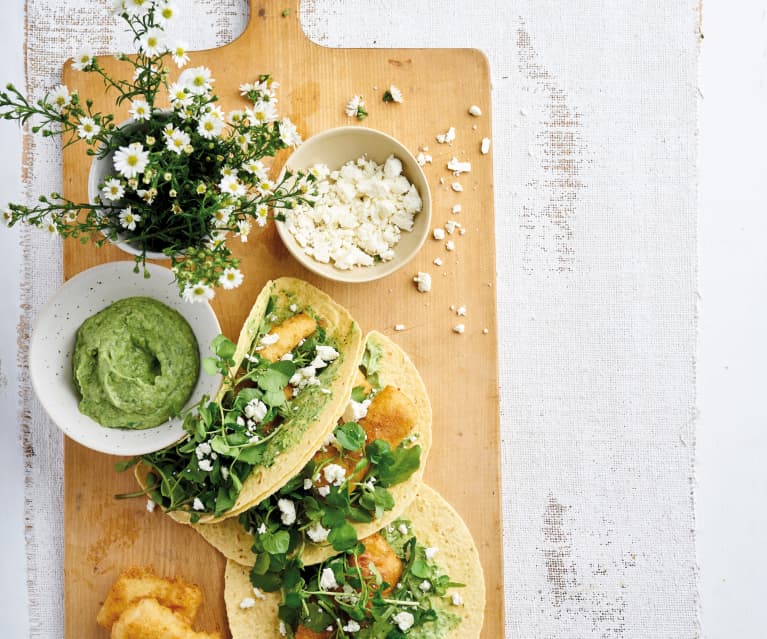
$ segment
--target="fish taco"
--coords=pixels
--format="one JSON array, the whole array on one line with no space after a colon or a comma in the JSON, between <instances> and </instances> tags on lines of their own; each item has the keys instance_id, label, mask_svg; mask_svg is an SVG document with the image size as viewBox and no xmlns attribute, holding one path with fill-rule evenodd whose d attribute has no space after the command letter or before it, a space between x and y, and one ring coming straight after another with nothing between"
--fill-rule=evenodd
<instances>
[{"instance_id":1,"label":"fish taco","mask_svg":"<svg viewBox=\"0 0 767 639\"><path fill-rule=\"evenodd\" d=\"M477 639L480 635L484 619L485 585L477 549L467 527L455 510L433 489L421 483L416 497L401 516L379 532L364 539L353 549L312 566L304 567L298 559L289 560L282 569L280 582L276 587L255 568L250 569L228 560L225 578L225 600L232 639L381 639L385 637L407 637L423 639Z\"/></svg>"},{"instance_id":2,"label":"fish taco","mask_svg":"<svg viewBox=\"0 0 767 639\"><path fill-rule=\"evenodd\" d=\"M355 376L347 406L333 433L300 472L269 497L239 515L214 524L197 524L196 530L229 559L249 567L258 561L280 560L299 552L304 566L317 563L352 547L361 539L390 524L409 505L418 490L431 443L431 407L425 386L415 366L403 350L388 338L377 332L370 332L365 341L365 349Z\"/></svg>"},{"instance_id":3,"label":"fish taco","mask_svg":"<svg viewBox=\"0 0 767 639\"><path fill-rule=\"evenodd\" d=\"M202 362L209 373L219 371L225 375L220 391L213 400L204 400L195 412L186 416L184 427L189 436L174 446L137 458L136 474L145 493L173 518L184 523L212 522L235 516L264 500L304 467L333 430L348 401L363 346L361 331L349 313L324 293L302 281L287 277L268 282L257 298L235 344L221 335L213 344L215 355Z\"/></svg>"}]
</instances>

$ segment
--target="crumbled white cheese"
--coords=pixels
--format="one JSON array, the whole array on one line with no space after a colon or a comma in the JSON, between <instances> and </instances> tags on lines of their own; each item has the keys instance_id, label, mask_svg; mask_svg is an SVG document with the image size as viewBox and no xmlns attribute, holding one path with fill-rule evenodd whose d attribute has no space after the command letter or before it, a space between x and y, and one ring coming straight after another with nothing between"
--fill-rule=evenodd
<instances>
[{"instance_id":1,"label":"crumbled white cheese","mask_svg":"<svg viewBox=\"0 0 767 639\"><path fill-rule=\"evenodd\" d=\"M398 526L398 530L400 534L405 535L409 533L408 528L406 524L403 523Z\"/></svg>"},{"instance_id":2,"label":"crumbled white cheese","mask_svg":"<svg viewBox=\"0 0 767 639\"><path fill-rule=\"evenodd\" d=\"M405 326L404 324L397 324L394 326L394 330L399 332L404 331L406 327Z\"/></svg>"},{"instance_id":3,"label":"crumbled white cheese","mask_svg":"<svg viewBox=\"0 0 767 639\"><path fill-rule=\"evenodd\" d=\"M461 606L463 605L463 601L461 595L458 593L452 593L451 600L452 598L452 605L455 606Z\"/></svg>"},{"instance_id":4,"label":"crumbled white cheese","mask_svg":"<svg viewBox=\"0 0 767 639\"><path fill-rule=\"evenodd\" d=\"M329 591L339 587L335 577L333 570L331 568L325 567L322 572L319 581L320 589L324 591Z\"/></svg>"},{"instance_id":5,"label":"crumbled white cheese","mask_svg":"<svg viewBox=\"0 0 767 639\"><path fill-rule=\"evenodd\" d=\"M346 469L339 465L332 462L323 468L323 473L326 481L330 484L337 486L341 486L344 482L346 478Z\"/></svg>"},{"instance_id":6,"label":"crumbled white cheese","mask_svg":"<svg viewBox=\"0 0 767 639\"><path fill-rule=\"evenodd\" d=\"M457 324L453 327L453 331L458 334L462 334L465 332L465 328L464 324Z\"/></svg>"},{"instance_id":7,"label":"crumbled white cheese","mask_svg":"<svg viewBox=\"0 0 767 639\"><path fill-rule=\"evenodd\" d=\"M289 352L283 355L280 359L282 360L280 361L293 361L294 357L293 353Z\"/></svg>"},{"instance_id":8,"label":"crumbled white cheese","mask_svg":"<svg viewBox=\"0 0 767 639\"><path fill-rule=\"evenodd\" d=\"M455 243L451 240L448 240L445 245L445 249L448 251L454 251L455 247Z\"/></svg>"},{"instance_id":9,"label":"crumbled white cheese","mask_svg":"<svg viewBox=\"0 0 767 639\"><path fill-rule=\"evenodd\" d=\"M286 227L304 252L320 263L332 264L338 269L347 270L357 266L371 266L378 261L390 261L395 255L394 248L401 238L403 232L410 232L414 228L415 216L422 210L423 202L416 188L402 173L402 162L392 155L381 165L364 157L348 162L338 170L318 169L316 175L325 175L315 183L319 195L313 205L301 204L295 208L284 211Z\"/></svg>"},{"instance_id":10,"label":"crumbled white cheese","mask_svg":"<svg viewBox=\"0 0 767 639\"><path fill-rule=\"evenodd\" d=\"M401 611L392 617L392 621L397 624L397 625L402 632L405 632L413 626L415 620L413 615L406 611Z\"/></svg>"},{"instance_id":11,"label":"crumbled white cheese","mask_svg":"<svg viewBox=\"0 0 767 639\"><path fill-rule=\"evenodd\" d=\"M439 551L439 548L435 547L429 547L425 549L425 555L427 560L432 560L436 555Z\"/></svg>"},{"instance_id":12,"label":"crumbled white cheese","mask_svg":"<svg viewBox=\"0 0 767 639\"><path fill-rule=\"evenodd\" d=\"M251 597L246 597L241 601L239 605L240 609L244 609L243 610L251 608L255 606L255 599Z\"/></svg>"},{"instance_id":13,"label":"crumbled white cheese","mask_svg":"<svg viewBox=\"0 0 767 639\"><path fill-rule=\"evenodd\" d=\"M489 333L489 329L487 328L483 328L482 332L483 334L487 334Z\"/></svg>"},{"instance_id":14,"label":"crumbled white cheese","mask_svg":"<svg viewBox=\"0 0 767 639\"><path fill-rule=\"evenodd\" d=\"M442 266L443 264L443 260L439 257L438 257L434 259L433 262L436 266Z\"/></svg>"},{"instance_id":15,"label":"crumbled white cheese","mask_svg":"<svg viewBox=\"0 0 767 639\"><path fill-rule=\"evenodd\" d=\"M463 190L463 186L458 182L453 182L451 185L452 190L455 192L462 192Z\"/></svg>"},{"instance_id":16,"label":"crumbled white cheese","mask_svg":"<svg viewBox=\"0 0 767 639\"><path fill-rule=\"evenodd\" d=\"M466 316L467 312L467 309L465 305L460 305L456 310L456 314L459 316Z\"/></svg>"},{"instance_id":17,"label":"crumbled white cheese","mask_svg":"<svg viewBox=\"0 0 767 639\"><path fill-rule=\"evenodd\" d=\"M259 526L257 530L257 531L259 535L263 535L267 532L267 528L265 524L265 523L262 522Z\"/></svg>"},{"instance_id":18,"label":"crumbled white cheese","mask_svg":"<svg viewBox=\"0 0 767 639\"><path fill-rule=\"evenodd\" d=\"M303 484L303 489L307 491L311 489L313 486L313 482L310 478L305 478Z\"/></svg>"},{"instance_id":19,"label":"crumbled white cheese","mask_svg":"<svg viewBox=\"0 0 767 639\"><path fill-rule=\"evenodd\" d=\"M283 498L278 500L278 508L281 513L281 520L284 525L289 526L295 523L296 519L296 510L295 503L288 499Z\"/></svg>"},{"instance_id":20,"label":"crumbled white cheese","mask_svg":"<svg viewBox=\"0 0 767 639\"><path fill-rule=\"evenodd\" d=\"M327 497L329 495L330 491L330 487L328 486L323 486L318 489L318 493L323 497Z\"/></svg>"},{"instance_id":21,"label":"crumbled white cheese","mask_svg":"<svg viewBox=\"0 0 767 639\"><path fill-rule=\"evenodd\" d=\"M423 591L423 592L427 592L432 589L431 588L431 583L427 580L423 580L419 585L419 589Z\"/></svg>"},{"instance_id":22,"label":"crumbled white cheese","mask_svg":"<svg viewBox=\"0 0 767 639\"><path fill-rule=\"evenodd\" d=\"M279 334L275 333L267 333L261 338L260 343L265 346L268 346L276 343L280 338Z\"/></svg>"},{"instance_id":23,"label":"crumbled white cheese","mask_svg":"<svg viewBox=\"0 0 767 639\"><path fill-rule=\"evenodd\" d=\"M462 228L461 224L455 221L451 220L449 220L445 225L445 230L446 230L448 234L453 234L457 227L458 228Z\"/></svg>"},{"instance_id":24,"label":"crumbled white cheese","mask_svg":"<svg viewBox=\"0 0 767 639\"><path fill-rule=\"evenodd\" d=\"M343 418L346 422L358 422L366 416L372 399L366 399L361 402L357 402L351 399L344 413Z\"/></svg>"},{"instance_id":25,"label":"crumbled white cheese","mask_svg":"<svg viewBox=\"0 0 767 639\"><path fill-rule=\"evenodd\" d=\"M419 152L416 157L416 161L419 166L423 166L428 163L432 163L433 159L431 155L423 153L424 152Z\"/></svg>"},{"instance_id":26,"label":"crumbled white cheese","mask_svg":"<svg viewBox=\"0 0 767 639\"><path fill-rule=\"evenodd\" d=\"M284 621L280 621L279 623L278 630L279 634L284 637L287 636L287 630Z\"/></svg>"},{"instance_id":27,"label":"crumbled white cheese","mask_svg":"<svg viewBox=\"0 0 767 639\"><path fill-rule=\"evenodd\" d=\"M298 306L294 303L289 305L289 309L292 313L296 313L298 310Z\"/></svg>"},{"instance_id":28,"label":"crumbled white cheese","mask_svg":"<svg viewBox=\"0 0 767 639\"><path fill-rule=\"evenodd\" d=\"M257 398L254 398L248 402L243 409L246 417L254 422L261 422L268 412L268 408L264 402Z\"/></svg>"},{"instance_id":29,"label":"crumbled white cheese","mask_svg":"<svg viewBox=\"0 0 767 639\"><path fill-rule=\"evenodd\" d=\"M153 513L155 509L156 505L154 501L152 499L148 499L146 505L146 509L149 513Z\"/></svg>"},{"instance_id":30,"label":"crumbled white cheese","mask_svg":"<svg viewBox=\"0 0 767 639\"><path fill-rule=\"evenodd\" d=\"M254 586L252 589L255 598L259 600L264 600L266 599L266 595L259 588Z\"/></svg>"},{"instance_id":31,"label":"crumbled white cheese","mask_svg":"<svg viewBox=\"0 0 767 639\"><path fill-rule=\"evenodd\" d=\"M433 229L433 237L434 239L439 241L444 239L445 238L445 234L444 229L443 229L439 227Z\"/></svg>"},{"instance_id":32,"label":"crumbled white cheese","mask_svg":"<svg viewBox=\"0 0 767 639\"><path fill-rule=\"evenodd\" d=\"M482 112L480 108L476 105L471 105L468 110L469 114L470 114L475 117L478 117L482 115Z\"/></svg>"},{"instance_id":33,"label":"crumbled white cheese","mask_svg":"<svg viewBox=\"0 0 767 639\"><path fill-rule=\"evenodd\" d=\"M208 472L212 471L213 467L213 462L209 459L204 459L199 461L198 462L198 468L204 472Z\"/></svg>"},{"instance_id":34,"label":"crumbled white cheese","mask_svg":"<svg viewBox=\"0 0 767 639\"><path fill-rule=\"evenodd\" d=\"M471 172L471 162L463 162L459 161L456 157L452 157L452 158L447 164L448 170L452 171L453 175L457 176L463 173Z\"/></svg>"},{"instance_id":35,"label":"crumbled white cheese","mask_svg":"<svg viewBox=\"0 0 767 639\"><path fill-rule=\"evenodd\" d=\"M200 499L199 497L195 497L193 501L193 505L192 506L193 510L200 511L204 511L205 507L203 503Z\"/></svg>"},{"instance_id":36,"label":"crumbled white cheese","mask_svg":"<svg viewBox=\"0 0 767 639\"><path fill-rule=\"evenodd\" d=\"M343 632L358 632L362 627L354 620L349 620L347 624L342 627Z\"/></svg>"},{"instance_id":37,"label":"crumbled white cheese","mask_svg":"<svg viewBox=\"0 0 767 639\"><path fill-rule=\"evenodd\" d=\"M316 522L306 529L306 532L310 539L315 543L321 543L326 541L329 533L328 529L324 528L320 522Z\"/></svg>"},{"instance_id":38,"label":"crumbled white cheese","mask_svg":"<svg viewBox=\"0 0 767 639\"><path fill-rule=\"evenodd\" d=\"M454 214L459 214L462 210L462 205L460 204L456 204L452 207L451 212Z\"/></svg>"},{"instance_id":39,"label":"crumbled white cheese","mask_svg":"<svg viewBox=\"0 0 767 639\"><path fill-rule=\"evenodd\" d=\"M416 285L419 292L425 293L431 290L432 279L430 274L423 272L418 272L416 276L413 279Z\"/></svg>"},{"instance_id":40,"label":"crumbled white cheese","mask_svg":"<svg viewBox=\"0 0 767 639\"><path fill-rule=\"evenodd\" d=\"M489 138L486 137L481 140L480 150L482 154L487 154L489 151L491 142Z\"/></svg>"},{"instance_id":41,"label":"crumbled white cheese","mask_svg":"<svg viewBox=\"0 0 767 639\"><path fill-rule=\"evenodd\" d=\"M454 141L456 137L456 132L455 128L451 126L445 134L440 134L436 136L437 142L441 144L450 143Z\"/></svg>"}]
</instances>

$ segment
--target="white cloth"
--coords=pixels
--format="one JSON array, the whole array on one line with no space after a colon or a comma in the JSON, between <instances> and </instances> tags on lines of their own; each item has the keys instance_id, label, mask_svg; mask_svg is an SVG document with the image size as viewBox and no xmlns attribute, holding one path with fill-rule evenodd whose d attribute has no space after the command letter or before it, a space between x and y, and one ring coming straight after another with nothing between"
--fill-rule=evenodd
<instances>
[{"instance_id":1,"label":"white cloth","mask_svg":"<svg viewBox=\"0 0 767 639\"><path fill-rule=\"evenodd\" d=\"M696 105L698 1L610 3L589 0L567 3L537 0L471 2L392 0L311 0L302 9L302 20L309 37L329 47L477 47L490 57L493 86L497 250L507 258L498 262L507 635L520 638L678 638L699 636L693 500L696 322ZM27 510L32 637L62 637L61 439L28 390L22 399L24 441L27 446ZM128 46L104 4L85 0L28 0L28 86L35 96L58 83L61 64L85 41L95 42L102 53ZM232 39L245 26L247 9L244 0L213 0L184 3L182 31L192 48L214 47ZM24 326L61 281L60 255L40 233L24 232ZM60 190L60 152L55 145L27 139L28 194ZM20 384L30 388L26 370Z\"/></svg>"}]
</instances>

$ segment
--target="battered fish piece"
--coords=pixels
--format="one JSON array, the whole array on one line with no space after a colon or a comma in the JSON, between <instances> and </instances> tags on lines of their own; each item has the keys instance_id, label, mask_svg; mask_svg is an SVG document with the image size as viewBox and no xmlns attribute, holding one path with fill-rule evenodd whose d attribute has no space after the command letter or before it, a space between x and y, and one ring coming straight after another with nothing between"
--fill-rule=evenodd
<instances>
[{"instance_id":1,"label":"battered fish piece","mask_svg":"<svg viewBox=\"0 0 767 639\"><path fill-rule=\"evenodd\" d=\"M266 346L261 350L257 352L259 356L271 362L276 362L284 355L290 352L298 345L301 340L310 336L317 328L317 323L313 318L304 313L300 313L287 319L280 324L271 328L267 335L278 335L278 340L274 343Z\"/></svg>"},{"instance_id":2,"label":"battered fish piece","mask_svg":"<svg viewBox=\"0 0 767 639\"><path fill-rule=\"evenodd\" d=\"M358 422L368 435L368 443L377 439L386 440L394 450L411 432L418 418L416 406L407 396L398 389L390 385L383 388L374 398L368 408L367 415Z\"/></svg>"},{"instance_id":3,"label":"battered fish piece","mask_svg":"<svg viewBox=\"0 0 767 639\"><path fill-rule=\"evenodd\" d=\"M353 388L361 387L363 392L366 397L373 391L373 387L359 368L357 368L355 379L353 384Z\"/></svg>"},{"instance_id":4,"label":"battered fish piece","mask_svg":"<svg viewBox=\"0 0 767 639\"><path fill-rule=\"evenodd\" d=\"M302 626L298 626L294 635L294 639L329 639L332 635L332 633L327 631L317 632L311 630L306 627Z\"/></svg>"},{"instance_id":5,"label":"battered fish piece","mask_svg":"<svg viewBox=\"0 0 767 639\"><path fill-rule=\"evenodd\" d=\"M148 598L136 602L126 609L112 627L111 639L221 639L220 634L216 632L210 633L193 631L186 618L161 605L156 599Z\"/></svg>"},{"instance_id":6,"label":"battered fish piece","mask_svg":"<svg viewBox=\"0 0 767 639\"><path fill-rule=\"evenodd\" d=\"M390 585L381 592L384 596L390 593L399 581L403 570L402 562L385 539L380 534L376 533L362 540L366 552L359 555L356 561L352 558L351 565L359 565L364 575L368 577L374 575L369 565L373 564L384 581Z\"/></svg>"},{"instance_id":7,"label":"battered fish piece","mask_svg":"<svg viewBox=\"0 0 767 639\"><path fill-rule=\"evenodd\" d=\"M97 623L103 627L110 628L125 610L141 599L152 598L192 624L202 600L202 593L199 587L179 579L172 580L159 577L150 569L141 567L132 567L123 572L112 586L97 616Z\"/></svg>"}]
</instances>

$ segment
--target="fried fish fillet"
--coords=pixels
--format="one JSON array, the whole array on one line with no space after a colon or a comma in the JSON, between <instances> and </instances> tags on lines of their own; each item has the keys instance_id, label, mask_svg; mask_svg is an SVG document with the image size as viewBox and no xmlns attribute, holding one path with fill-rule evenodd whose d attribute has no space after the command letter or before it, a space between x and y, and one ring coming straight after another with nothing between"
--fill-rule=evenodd
<instances>
[{"instance_id":1,"label":"fried fish fillet","mask_svg":"<svg viewBox=\"0 0 767 639\"><path fill-rule=\"evenodd\" d=\"M368 409L366 416L359 422L367 434L369 442L378 439L387 441L392 448L396 448L411 432L418 418L416 406L405 394L393 386L387 385L375 396Z\"/></svg>"},{"instance_id":2,"label":"fried fish fillet","mask_svg":"<svg viewBox=\"0 0 767 639\"><path fill-rule=\"evenodd\" d=\"M278 337L277 341L264 347L262 350L258 351L259 356L271 362L275 362L287 353L291 352L299 343L303 339L309 337L317 328L317 323L313 318L304 313L300 313L287 319L280 324L271 328L267 335Z\"/></svg>"},{"instance_id":3,"label":"fried fish fillet","mask_svg":"<svg viewBox=\"0 0 767 639\"><path fill-rule=\"evenodd\" d=\"M317 632L311 630L304 626L298 626L294 635L294 639L329 639L332 635L332 633L327 631Z\"/></svg>"},{"instance_id":4,"label":"fried fish fillet","mask_svg":"<svg viewBox=\"0 0 767 639\"><path fill-rule=\"evenodd\" d=\"M402 561L396 554L386 540L380 534L376 533L362 540L366 550L351 563L359 565L364 576L371 576L375 574L370 565L372 564L383 579L389 586L382 591L385 596L391 592L401 578L403 568Z\"/></svg>"},{"instance_id":5,"label":"fried fish fillet","mask_svg":"<svg viewBox=\"0 0 767 639\"><path fill-rule=\"evenodd\" d=\"M125 610L141 599L151 598L182 617L190 624L193 622L202 600L202 593L199 587L179 579L166 579L159 577L148 568L132 567L123 572L112 586L97 616L97 623L106 628L110 628Z\"/></svg>"},{"instance_id":6,"label":"fried fish fillet","mask_svg":"<svg viewBox=\"0 0 767 639\"><path fill-rule=\"evenodd\" d=\"M124 610L122 614L112 627L111 639L221 639L218 632L211 633L194 631L185 617L160 604L155 598L145 598L134 603Z\"/></svg>"}]
</instances>

